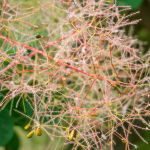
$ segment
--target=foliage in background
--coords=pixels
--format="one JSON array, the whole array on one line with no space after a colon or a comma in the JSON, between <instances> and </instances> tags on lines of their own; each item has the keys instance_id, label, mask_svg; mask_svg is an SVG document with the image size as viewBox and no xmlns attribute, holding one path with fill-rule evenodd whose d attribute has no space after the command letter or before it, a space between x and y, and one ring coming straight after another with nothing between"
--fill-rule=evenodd
<instances>
[{"instance_id":1,"label":"foliage in background","mask_svg":"<svg viewBox=\"0 0 150 150\"><path fill-rule=\"evenodd\" d=\"M132 9L136 9L137 8L142 4L143 0L135 0L137 1L133 0L117 0L117 5L118 5L122 6L120 5L124 6L123 5L127 6L131 6Z\"/></svg>"},{"instance_id":2,"label":"foliage in background","mask_svg":"<svg viewBox=\"0 0 150 150\"><path fill-rule=\"evenodd\" d=\"M149 52L141 56L142 43L132 37L131 31L127 37L125 34L125 26L138 23L138 20L129 22L128 17L130 16L121 15L122 11L121 6L117 6L105 0L95 1L86 0L74 1L48 1L46 0L41 2L35 7L28 3L29 7L24 7L25 1L19 4L19 1L10 2L6 1L2 2L1 18L1 32L0 36L2 45L0 51L0 84L1 89L0 102L1 108L0 117L2 126L0 131L4 136L1 145L6 144L12 136L12 131L13 124L23 126L27 124L30 128L32 133L46 132L52 142L56 136L60 139L65 138L63 149L69 145L73 150L78 148L85 149L108 148L112 150L115 144L114 140L116 137L125 144L125 149L130 149L130 146L138 147L128 140L131 129L145 142L142 136L138 133L138 129L149 130L149 123L143 116L149 116L149 104L146 98L150 96L148 87L150 82L149 73ZM143 127L133 124L136 119L145 124ZM3 123L12 122L3 130ZM141 2L135 4L130 3L132 8L137 7ZM121 126L122 132L116 131ZM125 6L125 10L131 9ZM6 116L2 115L7 111ZM52 145L48 144L48 148Z\"/></svg>"}]
</instances>

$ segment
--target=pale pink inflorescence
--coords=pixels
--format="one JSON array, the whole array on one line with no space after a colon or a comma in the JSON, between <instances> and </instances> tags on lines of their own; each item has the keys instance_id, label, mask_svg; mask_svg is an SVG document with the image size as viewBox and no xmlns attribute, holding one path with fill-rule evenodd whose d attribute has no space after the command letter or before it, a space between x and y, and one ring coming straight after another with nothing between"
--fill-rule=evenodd
<instances>
[{"instance_id":1,"label":"pale pink inflorescence","mask_svg":"<svg viewBox=\"0 0 150 150\"><path fill-rule=\"evenodd\" d=\"M12 101L14 97L19 97L15 103L16 111L31 119L35 124L34 128L40 126L47 133L52 141L55 136L62 138L66 138L64 145L73 143L76 150L78 146L87 149L98 148L103 149L106 147L113 149L114 141L114 137L120 138L128 147L130 145L137 147L128 140L130 130L133 129L140 138L146 142L137 131L137 127L148 131L150 124L144 120L143 115L149 115L147 108L150 106L146 99L149 95L150 78L148 76L149 58L149 54L141 55L141 49L135 47L141 47L140 42L132 37L132 35L127 36L125 33L125 26L138 23L139 20L129 21L129 16L121 15L122 11L130 9L127 5L122 8L106 0L100 0L96 2L92 0L84 0L81 2L78 0L48 0L38 4L38 8L25 9L19 4L14 6L6 2L6 7L1 16L1 30L7 29L6 34L0 34L0 38L3 39L3 44L0 50L0 75L1 91L9 90L6 95L2 95L1 107L4 108L8 102ZM29 18L33 16L39 17L47 33L46 37L37 39L34 33L40 31L40 26L38 30L36 24ZM22 98L34 111L34 117L29 116L23 112L17 110L19 103L22 103ZM148 127L146 128L138 127L132 120L139 119ZM123 134L117 132L117 127L122 127ZM124 127L124 123L128 123L128 128ZM74 133L73 137L70 137L70 132ZM19 24L15 23L18 22L21 27L15 27ZM20 15L26 16L21 19ZM36 16L39 11L40 13Z\"/></svg>"}]
</instances>

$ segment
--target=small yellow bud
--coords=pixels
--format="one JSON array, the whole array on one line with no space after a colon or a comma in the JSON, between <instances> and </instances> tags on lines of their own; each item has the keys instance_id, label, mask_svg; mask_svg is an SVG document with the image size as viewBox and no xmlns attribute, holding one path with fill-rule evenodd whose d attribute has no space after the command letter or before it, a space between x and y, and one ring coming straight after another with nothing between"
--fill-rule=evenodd
<instances>
[{"instance_id":1,"label":"small yellow bud","mask_svg":"<svg viewBox=\"0 0 150 150\"><path fill-rule=\"evenodd\" d=\"M31 138L33 136L34 132L34 130L32 130L28 135L27 133L27 138Z\"/></svg>"},{"instance_id":2,"label":"small yellow bud","mask_svg":"<svg viewBox=\"0 0 150 150\"><path fill-rule=\"evenodd\" d=\"M26 131L30 126L30 124L27 124L24 128Z\"/></svg>"},{"instance_id":3,"label":"small yellow bud","mask_svg":"<svg viewBox=\"0 0 150 150\"><path fill-rule=\"evenodd\" d=\"M72 140L74 136L75 130L72 130L70 134L69 135L69 140Z\"/></svg>"},{"instance_id":4,"label":"small yellow bud","mask_svg":"<svg viewBox=\"0 0 150 150\"><path fill-rule=\"evenodd\" d=\"M98 116L98 114L96 113L91 113L90 115L94 117Z\"/></svg>"},{"instance_id":5,"label":"small yellow bud","mask_svg":"<svg viewBox=\"0 0 150 150\"><path fill-rule=\"evenodd\" d=\"M128 142L124 139L120 139L122 140L122 143L126 143Z\"/></svg>"},{"instance_id":6,"label":"small yellow bud","mask_svg":"<svg viewBox=\"0 0 150 150\"><path fill-rule=\"evenodd\" d=\"M37 136L41 136L42 134L42 132L39 126L36 130L36 134Z\"/></svg>"}]
</instances>

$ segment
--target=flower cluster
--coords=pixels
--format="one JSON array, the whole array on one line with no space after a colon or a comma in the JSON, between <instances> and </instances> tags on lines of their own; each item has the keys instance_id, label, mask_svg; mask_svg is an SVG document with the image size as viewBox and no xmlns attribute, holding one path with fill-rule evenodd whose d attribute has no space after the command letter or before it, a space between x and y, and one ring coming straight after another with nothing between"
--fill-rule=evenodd
<instances>
[{"instance_id":1,"label":"flower cluster","mask_svg":"<svg viewBox=\"0 0 150 150\"><path fill-rule=\"evenodd\" d=\"M0 37L4 41L0 50L0 84L1 91L8 91L2 96L1 108L4 108L8 102L15 100L15 106L14 110L30 119L29 125L34 129L40 129L46 132L52 141L55 136L66 139L64 145L73 144L73 148L81 147L89 150L95 148L103 149L106 147L113 149L114 141L114 137L119 138L129 149L129 145L136 146L128 140L130 131L132 128L142 140L146 142L137 131L137 127L149 131L149 124L143 117L150 114L148 110L150 104L145 100L149 95L149 89L150 81L148 69L149 65L149 55L141 56L140 44L138 40L125 34L125 26L135 24L140 20L128 21L129 16L122 15L124 11L130 9L130 7L121 7L106 0L65 0L48 0L41 3L39 2L38 8L25 8L21 5L12 5L7 2L3 5L3 9L0 20L3 32ZM45 28L46 36L39 32L41 25L37 26L35 21L30 20L35 16L39 18ZM136 118L147 126L142 128L134 124ZM19 103L23 103L27 110L22 111L18 111ZM117 132L118 127L122 128L122 133ZM127 128L125 126L126 122Z\"/></svg>"}]
</instances>

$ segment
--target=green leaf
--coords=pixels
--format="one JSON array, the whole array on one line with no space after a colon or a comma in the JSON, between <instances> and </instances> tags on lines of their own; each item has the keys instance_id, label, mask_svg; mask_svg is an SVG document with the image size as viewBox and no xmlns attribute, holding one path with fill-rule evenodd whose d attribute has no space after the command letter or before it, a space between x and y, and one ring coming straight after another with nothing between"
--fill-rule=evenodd
<instances>
[{"instance_id":1,"label":"green leaf","mask_svg":"<svg viewBox=\"0 0 150 150\"><path fill-rule=\"evenodd\" d=\"M13 134L13 120L12 116L9 115L9 110L7 108L3 108L5 109L1 111L0 114L0 146L2 146L6 144L11 138Z\"/></svg>"},{"instance_id":2,"label":"green leaf","mask_svg":"<svg viewBox=\"0 0 150 150\"><path fill-rule=\"evenodd\" d=\"M26 114L25 112L25 114L30 117L32 117L34 112L34 109L33 111L34 107L29 100L28 102L26 101L24 101L25 107Z\"/></svg>"},{"instance_id":3,"label":"green leaf","mask_svg":"<svg viewBox=\"0 0 150 150\"><path fill-rule=\"evenodd\" d=\"M117 0L117 5L123 6L123 5L127 6L131 6L132 9L136 9L137 8L142 4L143 0Z\"/></svg>"},{"instance_id":4,"label":"green leaf","mask_svg":"<svg viewBox=\"0 0 150 150\"><path fill-rule=\"evenodd\" d=\"M19 139L16 133L14 131L14 133L11 139L5 146L5 150L18 150L20 145Z\"/></svg>"}]
</instances>

